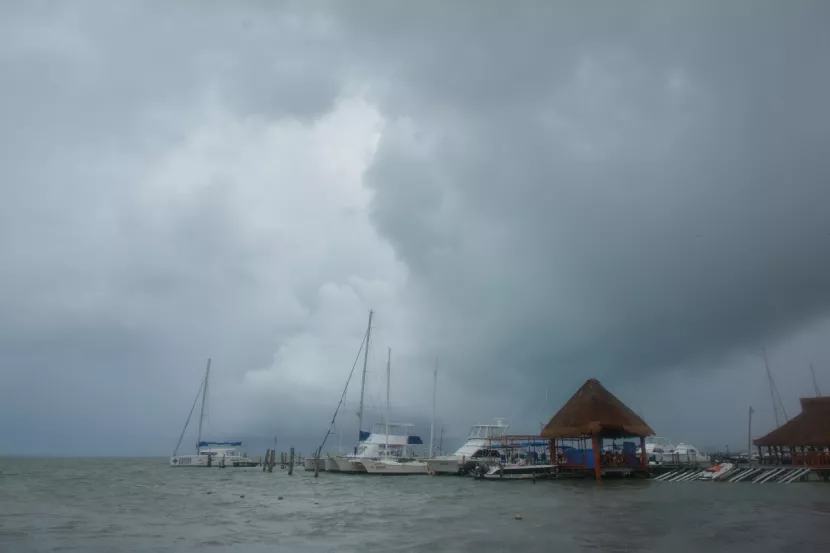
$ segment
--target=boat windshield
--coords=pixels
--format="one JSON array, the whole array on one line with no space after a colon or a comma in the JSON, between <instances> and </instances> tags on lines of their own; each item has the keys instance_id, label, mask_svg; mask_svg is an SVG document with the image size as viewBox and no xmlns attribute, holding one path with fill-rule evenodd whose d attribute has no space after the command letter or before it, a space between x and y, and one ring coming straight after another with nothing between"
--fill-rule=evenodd
<instances>
[{"instance_id":1,"label":"boat windshield","mask_svg":"<svg viewBox=\"0 0 830 553\"><path fill-rule=\"evenodd\" d=\"M503 437L506 434L507 426L481 425L474 425L468 438L473 439L495 439Z\"/></svg>"}]
</instances>

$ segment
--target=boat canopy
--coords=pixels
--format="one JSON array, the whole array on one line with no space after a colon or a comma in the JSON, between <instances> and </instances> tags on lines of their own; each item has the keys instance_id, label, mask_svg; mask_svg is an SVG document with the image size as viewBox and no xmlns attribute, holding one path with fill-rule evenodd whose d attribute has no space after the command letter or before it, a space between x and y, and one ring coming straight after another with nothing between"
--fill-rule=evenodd
<instances>
[{"instance_id":1,"label":"boat canopy","mask_svg":"<svg viewBox=\"0 0 830 553\"><path fill-rule=\"evenodd\" d=\"M217 446L232 447L240 447L243 445L241 441L233 442L209 442L203 441L199 443L199 447Z\"/></svg>"}]
</instances>

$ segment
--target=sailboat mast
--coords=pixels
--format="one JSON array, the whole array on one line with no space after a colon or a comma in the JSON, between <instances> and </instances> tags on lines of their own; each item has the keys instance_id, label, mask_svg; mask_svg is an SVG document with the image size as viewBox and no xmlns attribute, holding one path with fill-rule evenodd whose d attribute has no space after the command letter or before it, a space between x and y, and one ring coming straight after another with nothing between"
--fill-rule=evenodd
<instances>
[{"instance_id":1,"label":"sailboat mast","mask_svg":"<svg viewBox=\"0 0 830 553\"><path fill-rule=\"evenodd\" d=\"M810 365L810 369L812 376L812 380L815 392L816 397L820 397L821 393L818 386L814 369L812 362Z\"/></svg>"},{"instance_id":2,"label":"sailboat mast","mask_svg":"<svg viewBox=\"0 0 830 553\"><path fill-rule=\"evenodd\" d=\"M442 426L439 439L439 455L443 455L443 439L444 429Z\"/></svg>"},{"instance_id":3,"label":"sailboat mast","mask_svg":"<svg viewBox=\"0 0 830 553\"><path fill-rule=\"evenodd\" d=\"M359 420L359 426L358 443L360 443L360 439L363 426L364 404L364 399L368 357L373 311L370 310L369 315L369 320L367 329L365 349L364 350L364 357L360 401L358 414Z\"/></svg>"},{"instance_id":4,"label":"sailboat mast","mask_svg":"<svg viewBox=\"0 0 830 553\"><path fill-rule=\"evenodd\" d=\"M776 428L781 426L778 414L780 409L787 423L789 421L776 385L771 373L765 348L762 348L762 352L765 363L766 370L770 392L776 424Z\"/></svg>"},{"instance_id":5,"label":"sailboat mast","mask_svg":"<svg viewBox=\"0 0 830 553\"><path fill-rule=\"evenodd\" d=\"M391 365L391 348L388 348L387 370L386 403L385 432L385 457L388 457L389 441L389 430L390 408L390 387Z\"/></svg>"},{"instance_id":6,"label":"sailboat mast","mask_svg":"<svg viewBox=\"0 0 830 553\"><path fill-rule=\"evenodd\" d=\"M433 458L434 438L434 428L436 408L437 379L438 365L438 361L436 357L435 367L433 375L433 393L432 412L430 426L429 456L429 458Z\"/></svg>"},{"instance_id":7,"label":"sailboat mast","mask_svg":"<svg viewBox=\"0 0 830 553\"><path fill-rule=\"evenodd\" d=\"M201 442L204 413L206 396L207 396L210 367L211 363L211 359L209 357L207 364L203 387L202 392L202 398L201 402L199 423L198 427L197 446L196 451L198 456Z\"/></svg>"}]
</instances>

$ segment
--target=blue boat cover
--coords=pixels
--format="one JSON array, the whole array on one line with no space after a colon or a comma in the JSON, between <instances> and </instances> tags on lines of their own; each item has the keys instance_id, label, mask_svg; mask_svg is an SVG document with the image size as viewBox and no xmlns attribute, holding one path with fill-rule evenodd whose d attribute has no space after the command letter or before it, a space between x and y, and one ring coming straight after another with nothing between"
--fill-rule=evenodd
<instances>
[{"instance_id":1,"label":"blue boat cover","mask_svg":"<svg viewBox=\"0 0 830 553\"><path fill-rule=\"evenodd\" d=\"M408 439L408 445L422 445L423 443L422 439L418 436L409 436Z\"/></svg>"},{"instance_id":2,"label":"blue boat cover","mask_svg":"<svg viewBox=\"0 0 830 553\"><path fill-rule=\"evenodd\" d=\"M505 444L493 445L492 448L507 449L514 449L524 447L537 447L548 446L550 442L540 441L535 442L526 442L510 444Z\"/></svg>"},{"instance_id":3,"label":"blue boat cover","mask_svg":"<svg viewBox=\"0 0 830 553\"><path fill-rule=\"evenodd\" d=\"M365 441L372 434L369 432L360 430L359 433L359 441Z\"/></svg>"}]
</instances>

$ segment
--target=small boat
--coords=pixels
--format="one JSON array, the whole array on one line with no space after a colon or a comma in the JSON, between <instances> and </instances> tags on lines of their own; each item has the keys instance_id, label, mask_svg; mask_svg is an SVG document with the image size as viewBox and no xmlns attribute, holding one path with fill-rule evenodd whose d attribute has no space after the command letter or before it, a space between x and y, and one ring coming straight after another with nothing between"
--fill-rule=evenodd
<instances>
[{"instance_id":1,"label":"small boat","mask_svg":"<svg viewBox=\"0 0 830 553\"><path fill-rule=\"evenodd\" d=\"M725 474L731 471L735 466L731 463L720 463L722 464L715 465L704 470L698 478L700 480L714 480L719 479Z\"/></svg>"},{"instance_id":2,"label":"small boat","mask_svg":"<svg viewBox=\"0 0 830 553\"><path fill-rule=\"evenodd\" d=\"M489 480L537 479L548 478L556 472L556 465L548 464L543 465L523 464L508 464L506 465L497 465L488 467L482 466L482 470L478 471L474 477Z\"/></svg>"},{"instance_id":3,"label":"small boat","mask_svg":"<svg viewBox=\"0 0 830 553\"><path fill-rule=\"evenodd\" d=\"M233 467L252 467L259 466L258 462L248 458L246 453L238 449L243 446L242 442L210 442L202 441L202 430L209 379L211 361L208 359L205 375L200 385L197 395L187 419L178 443L169 461L171 467L216 467L220 468ZM196 454L186 455L177 455L178 451L194 410L196 402L201 395L201 402L197 441Z\"/></svg>"}]
</instances>

